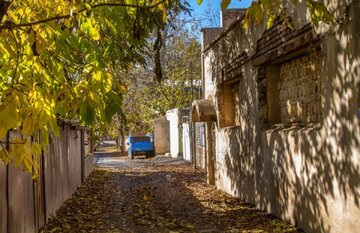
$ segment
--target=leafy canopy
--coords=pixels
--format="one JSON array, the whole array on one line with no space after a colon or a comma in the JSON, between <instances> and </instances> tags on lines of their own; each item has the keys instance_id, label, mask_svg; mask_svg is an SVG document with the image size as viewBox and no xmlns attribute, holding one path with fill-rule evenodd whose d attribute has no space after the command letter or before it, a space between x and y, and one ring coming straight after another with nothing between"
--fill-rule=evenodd
<instances>
[{"instance_id":1,"label":"leafy canopy","mask_svg":"<svg viewBox=\"0 0 360 233\"><path fill-rule=\"evenodd\" d=\"M197 39L196 33L199 22L176 13L174 14L169 14L169 22L167 22L160 36L162 42L159 51L153 49L158 40L159 36L154 34L149 41L149 45L144 55L147 64L143 66L135 66L128 70L126 83L128 90L124 97L123 103L127 118L126 125L126 129L127 133L147 133L153 131L153 126L154 118L165 115L167 110L175 108L186 108L191 106L192 100L199 98L201 53L201 47ZM161 67L161 73L162 79L158 79L156 67ZM155 54L159 54L159 59L156 58Z\"/></svg>"},{"instance_id":2,"label":"leafy canopy","mask_svg":"<svg viewBox=\"0 0 360 233\"><path fill-rule=\"evenodd\" d=\"M68 0L61 1L52 0L0 0L0 7L0 82L0 138L4 138L10 129L22 131L23 137L18 137L11 142L12 149L0 148L0 159L7 163L11 161L23 166L25 170L32 172L35 164L33 157L40 155L42 149L47 150L49 132L58 137L60 131L57 121L61 119L80 119L81 124L94 125L96 121L109 122L115 113L121 112L122 99L121 95L126 89L120 80L115 77L112 72L114 65L125 68L131 63L141 59L138 52L146 43L146 39L155 28L162 28L166 19L168 10L174 8L181 9L181 3L176 0ZM40 138L32 142L31 137Z\"/></svg>"},{"instance_id":3,"label":"leafy canopy","mask_svg":"<svg viewBox=\"0 0 360 233\"><path fill-rule=\"evenodd\" d=\"M266 18L267 22L267 27L270 28L273 22L277 17L281 17L286 22L288 22L286 8L289 6L293 6L298 4L304 1L298 0L254 0L250 6L245 13L245 17L243 21L243 26L247 29L251 23L259 24L262 20ZM305 0L307 6L310 12L312 22L316 25L320 22L330 23L334 23L334 16L329 12L325 6L322 1L312 0ZM226 9L233 0L221 0L221 8ZM197 0L198 5L202 4L203 0ZM290 27L292 25L288 24Z\"/></svg>"}]
</instances>

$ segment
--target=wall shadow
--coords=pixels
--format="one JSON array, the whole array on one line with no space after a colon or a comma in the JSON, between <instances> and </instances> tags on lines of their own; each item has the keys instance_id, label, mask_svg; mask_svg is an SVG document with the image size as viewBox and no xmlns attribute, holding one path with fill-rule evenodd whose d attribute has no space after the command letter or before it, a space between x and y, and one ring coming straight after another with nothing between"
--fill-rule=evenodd
<instances>
[{"instance_id":1,"label":"wall shadow","mask_svg":"<svg viewBox=\"0 0 360 233\"><path fill-rule=\"evenodd\" d=\"M359 50L360 22L358 15L360 5L358 0L354 0L348 7L345 2L338 2L337 8L345 12L341 22L334 32L330 31L320 38L320 47L324 57L321 79L323 120L319 124L291 125L281 125L271 128L261 128L259 121L259 107L257 87L257 67L244 67L242 81L246 86L239 94L242 98L241 123L239 127L228 129L217 129L217 185L228 192L239 197L299 226L308 232L356 232L359 227L360 205L360 142L358 109L360 108L360 80L359 76L360 60ZM243 30L237 25L215 45L207 55L212 57L210 65L214 67L210 76L215 84L221 82L221 68L235 60L236 56L243 51L252 51L252 41L257 41L264 28ZM295 18L295 24L302 24L303 19ZM246 42L244 35L248 38Z\"/></svg>"},{"instance_id":2,"label":"wall shadow","mask_svg":"<svg viewBox=\"0 0 360 233\"><path fill-rule=\"evenodd\" d=\"M236 232L249 231L282 232L301 232L292 226L270 214L264 212L251 205L245 204L238 199L230 196L205 184L206 180L205 173L193 170L190 165L172 166L171 170L168 166L153 166L148 170L144 169L136 171L131 169L127 170L108 169L104 171L96 170L87 181L66 204L57 213L57 218L53 218L45 229L44 233L54 229L62 230L71 229L87 232L101 231L106 232L167 232L171 231L178 232Z\"/></svg>"}]
</instances>

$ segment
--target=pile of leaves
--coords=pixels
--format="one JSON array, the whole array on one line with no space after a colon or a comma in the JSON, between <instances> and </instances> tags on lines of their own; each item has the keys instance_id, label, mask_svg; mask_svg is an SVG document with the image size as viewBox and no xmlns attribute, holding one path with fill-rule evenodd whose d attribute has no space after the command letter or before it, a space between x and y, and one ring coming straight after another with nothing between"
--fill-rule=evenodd
<instances>
[{"instance_id":1,"label":"pile of leaves","mask_svg":"<svg viewBox=\"0 0 360 233\"><path fill-rule=\"evenodd\" d=\"M163 166L155 165L143 166L135 170L127 169L99 169L93 172L84 185L78 189L74 196L66 202L41 232L301 232L288 223L281 220L250 205L242 203L239 199L230 196L206 184L204 172L194 170L191 165L181 165Z\"/></svg>"}]
</instances>

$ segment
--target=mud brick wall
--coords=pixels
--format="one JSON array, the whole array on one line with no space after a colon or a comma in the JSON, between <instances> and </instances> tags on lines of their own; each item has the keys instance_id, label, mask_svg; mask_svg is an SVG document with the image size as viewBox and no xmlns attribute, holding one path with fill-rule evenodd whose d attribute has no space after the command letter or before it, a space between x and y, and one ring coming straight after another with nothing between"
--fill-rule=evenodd
<instances>
[{"instance_id":1,"label":"mud brick wall","mask_svg":"<svg viewBox=\"0 0 360 233\"><path fill-rule=\"evenodd\" d=\"M241 112L240 106L241 102L240 91L240 82L236 82L232 84L232 88L234 103L233 112L234 110L234 124L235 126L239 126L240 124L240 110Z\"/></svg>"},{"instance_id":2,"label":"mud brick wall","mask_svg":"<svg viewBox=\"0 0 360 233\"><path fill-rule=\"evenodd\" d=\"M275 20L275 21L270 29L266 30L260 39L258 40L257 45L257 53L259 54L263 54L274 49L275 49L282 44L287 41L293 36L294 32L288 27L287 28L287 24L283 22L281 18L280 17ZM290 24L291 24L292 20L288 19Z\"/></svg>"},{"instance_id":3,"label":"mud brick wall","mask_svg":"<svg viewBox=\"0 0 360 233\"><path fill-rule=\"evenodd\" d=\"M224 89L222 85L218 85L217 87L217 91L216 95L217 99L216 106L217 110L218 122L220 127L225 127L224 111L224 107L223 103L224 93L223 89Z\"/></svg>"},{"instance_id":4,"label":"mud brick wall","mask_svg":"<svg viewBox=\"0 0 360 233\"><path fill-rule=\"evenodd\" d=\"M267 85L266 75L265 68L264 66L260 66L258 69L257 86L258 93L259 109L259 115L260 125L264 125L268 123L268 112L267 97L266 93Z\"/></svg>"},{"instance_id":5,"label":"mud brick wall","mask_svg":"<svg viewBox=\"0 0 360 233\"><path fill-rule=\"evenodd\" d=\"M240 17L245 13L246 9L225 9L221 11L221 27L226 28L230 26L236 19Z\"/></svg>"},{"instance_id":6,"label":"mud brick wall","mask_svg":"<svg viewBox=\"0 0 360 233\"><path fill-rule=\"evenodd\" d=\"M322 62L322 57L319 51L314 51L309 54L292 60L288 62L281 64L280 69L280 74L279 93L280 99L281 123L302 123L319 122L322 117L321 97L320 66Z\"/></svg>"},{"instance_id":7,"label":"mud brick wall","mask_svg":"<svg viewBox=\"0 0 360 233\"><path fill-rule=\"evenodd\" d=\"M221 128L227 127L231 127L240 125L240 96L239 89L240 81L235 82L230 84L223 84L218 86L218 90L217 96L218 100L217 105L218 110L219 124Z\"/></svg>"}]
</instances>

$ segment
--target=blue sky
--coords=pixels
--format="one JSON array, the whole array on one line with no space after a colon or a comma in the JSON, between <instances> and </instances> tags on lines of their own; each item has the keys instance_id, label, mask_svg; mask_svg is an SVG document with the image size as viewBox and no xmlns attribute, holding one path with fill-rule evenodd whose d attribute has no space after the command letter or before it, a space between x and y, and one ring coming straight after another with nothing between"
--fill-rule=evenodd
<instances>
[{"instance_id":1,"label":"blue sky","mask_svg":"<svg viewBox=\"0 0 360 233\"><path fill-rule=\"evenodd\" d=\"M206 21L208 22L203 22L203 27L208 26L219 26L220 12L220 6L221 0L203 0L203 3L199 6L196 2L198 1L194 0L188 0L188 2L193 10L192 15L192 16ZM247 8L253 0L233 0L228 8Z\"/></svg>"}]
</instances>

